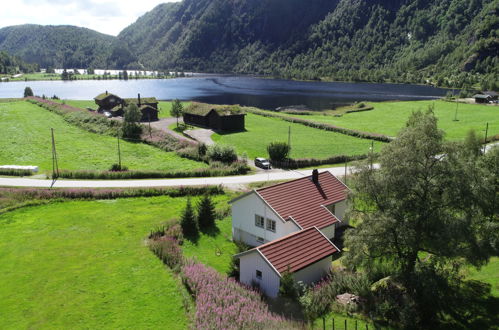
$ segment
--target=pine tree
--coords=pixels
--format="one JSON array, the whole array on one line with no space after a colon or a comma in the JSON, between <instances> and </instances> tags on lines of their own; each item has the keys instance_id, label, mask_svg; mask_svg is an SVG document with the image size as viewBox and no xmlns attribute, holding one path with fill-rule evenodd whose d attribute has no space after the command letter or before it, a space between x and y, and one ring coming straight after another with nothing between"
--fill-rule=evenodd
<instances>
[{"instance_id":1,"label":"pine tree","mask_svg":"<svg viewBox=\"0 0 499 330\"><path fill-rule=\"evenodd\" d=\"M29 87L25 87L24 93L24 97L34 96L32 95L34 95L32 89Z\"/></svg>"},{"instance_id":2,"label":"pine tree","mask_svg":"<svg viewBox=\"0 0 499 330\"><path fill-rule=\"evenodd\" d=\"M215 222L215 212L213 203L209 195L204 195L197 205L197 219L200 229L206 229L214 226Z\"/></svg>"},{"instance_id":3,"label":"pine tree","mask_svg":"<svg viewBox=\"0 0 499 330\"><path fill-rule=\"evenodd\" d=\"M184 210L181 217L180 224L182 228L183 234L187 237L192 237L190 238L197 236L199 230L198 225L190 199L188 199Z\"/></svg>"}]
</instances>

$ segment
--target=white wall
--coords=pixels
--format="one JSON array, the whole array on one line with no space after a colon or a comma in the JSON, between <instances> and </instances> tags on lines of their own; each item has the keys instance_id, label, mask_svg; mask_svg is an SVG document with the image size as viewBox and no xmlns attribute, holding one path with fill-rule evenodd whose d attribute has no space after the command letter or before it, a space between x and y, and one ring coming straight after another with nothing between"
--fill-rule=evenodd
<instances>
[{"instance_id":1,"label":"white wall","mask_svg":"<svg viewBox=\"0 0 499 330\"><path fill-rule=\"evenodd\" d=\"M319 230L325 235L325 236L331 240L334 238L335 234L335 230L336 224L332 224L332 225L325 227Z\"/></svg>"},{"instance_id":2,"label":"white wall","mask_svg":"<svg viewBox=\"0 0 499 330\"><path fill-rule=\"evenodd\" d=\"M278 295L280 283L280 277L263 258L258 251L256 251L240 257L240 282L250 286L254 283L257 283L262 291L269 297L275 297ZM256 279L256 270L260 270L262 273L262 279Z\"/></svg>"},{"instance_id":3,"label":"white wall","mask_svg":"<svg viewBox=\"0 0 499 330\"><path fill-rule=\"evenodd\" d=\"M317 262L293 274L295 281L300 281L306 284L310 284L316 282L320 280L330 271L332 264L332 256L330 256Z\"/></svg>"},{"instance_id":4,"label":"white wall","mask_svg":"<svg viewBox=\"0 0 499 330\"><path fill-rule=\"evenodd\" d=\"M255 239L258 237L263 237L265 242L271 241L300 230L300 228L292 221L283 222L273 210L269 207L268 207L254 192L236 201L232 205L232 231L234 240L240 240L251 246L257 246L263 244ZM265 229L266 223L263 228L255 226L255 214L276 221L276 231L274 232Z\"/></svg>"},{"instance_id":5,"label":"white wall","mask_svg":"<svg viewBox=\"0 0 499 330\"><path fill-rule=\"evenodd\" d=\"M339 220L344 221L344 218L345 212L347 208L347 204L346 200L342 201L341 201L335 204L336 211L335 215Z\"/></svg>"}]
</instances>

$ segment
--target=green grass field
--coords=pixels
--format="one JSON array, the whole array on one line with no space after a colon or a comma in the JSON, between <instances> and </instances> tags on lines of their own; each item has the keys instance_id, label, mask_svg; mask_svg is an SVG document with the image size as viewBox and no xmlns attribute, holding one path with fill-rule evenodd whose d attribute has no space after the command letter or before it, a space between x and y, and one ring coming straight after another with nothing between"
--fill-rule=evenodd
<instances>
[{"instance_id":1,"label":"green grass field","mask_svg":"<svg viewBox=\"0 0 499 330\"><path fill-rule=\"evenodd\" d=\"M469 130L473 129L479 134L484 135L487 121L489 124L489 136L499 134L499 107L469 104L458 104L457 121L454 121L456 108L456 104L451 102L441 101L406 101L402 102L381 102L379 103L369 102L370 105L374 106L374 110L370 111L360 112L345 114L341 117L319 115L293 116L297 117L363 131L384 134L395 137L399 130L404 127L407 120L411 113L418 110L426 110L430 104L435 106L435 114L439 119L438 126L446 132L446 139L451 140L460 140L464 138Z\"/></svg>"},{"instance_id":2,"label":"green grass field","mask_svg":"<svg viewBox=\"0 0 499 330\"><path fill-rule=\"evenodd\" d=\"M21 209L0 216L0 299L0 329L39 328L156 328L183 329L187 327L187 319L182 302L181 287L170 273L146 246L144 240L151 229L170 218L177 216L186 201L182 198L159 197L155 198L122 199L112 201L68 202Z\"/></svg>"},{"instance_id":3,"label":"green grass field","mask_svg":"<svg viewBox=\"0 0 499 330\"><path fill-rule=\"evenodd\" d=\"M18 102L0 103L0 147L2 151L0 155L0 164L21 165L38 165L41 171L49 171L52 165L50 128L54 128L60 169L83 170L106 170L118 161L116 138L90 133L66 123L63 118L42 108L27 102ZM206 164L182 158L171 152L164 152L157 148L140 143L120 142L121 147L122 163L130 169L141 170L157 170L192 169L206 167Z\"/></svg>"},{"instance_id":4,"label":"green grass field","mask_svg":"<svg viewBox=\"0 0 499 330\"><path fill-rule=\"evenodd\" d=\"M494 297L499 297L499 257L493 257L488 264L484 266L479 270L473 269L475 268L470 269L469 274L469 278L472 279L488 283L491 285L491 292Z\"/></svg>"},{"instance_id":5,"label":"green grass field","mask_svg":"<svg viewBox=\"0 0 499 330\"><path fill-rule=\"evenodd\" d=\"M297 124L290 123L279 119L260 116L249 113L246 116L246 132L241 132L221 135L213 133L212 138L217 143L234 146L239 154L246 153L249 158L268 156L266 148L269 143L275 141L287 141L288 137L288 128L291 127L291 158L326 158L333 155L352 155L368 153L371 145L371 140L357 138L333 132L321 130ZM379 151L383 143L379 142L375 142L375 151Z\"/></svg>"}]
</instances>

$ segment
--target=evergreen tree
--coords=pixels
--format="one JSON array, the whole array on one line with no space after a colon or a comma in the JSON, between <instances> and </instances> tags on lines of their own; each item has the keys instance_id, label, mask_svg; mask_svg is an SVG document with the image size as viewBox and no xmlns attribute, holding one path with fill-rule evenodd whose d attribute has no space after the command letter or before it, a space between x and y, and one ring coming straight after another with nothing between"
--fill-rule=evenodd
<instances>
[{"instance_id":1,"label":"evergreen tree","mask_svg":"<svg viewBox=\"0 0 499 330\"><path fill-rule=\"evenodd\" d=\"M200 229L207 229L213 227L215 224L215 209L211 197L208 195L204 195L200 200L197 205L197 219Z\"/></svg>"},{"instance_id":2,"label":"evergreen tree","mask_svg":"<svg viewBox=\"0 0 499 330\"><path fill-rule=\"evenodd\" d=\"M185 209L184 210L181 217L180 224L182 228L183 234L187 237L188 237L192 238L197 236L199 230L197 221L191 202L190 198L188 198Z\"/></svg>"},{"instance_id":3,"label":"evergreen tree","mask_svg":"<svg viewBox=\"0 0 499 330\"><path fill-rule=\"evenodd\" d=\"M33 92L31 88L27 86L26 88L25 86L24 93L24 97L34 96Z\"/></svg>"}]
</instances>

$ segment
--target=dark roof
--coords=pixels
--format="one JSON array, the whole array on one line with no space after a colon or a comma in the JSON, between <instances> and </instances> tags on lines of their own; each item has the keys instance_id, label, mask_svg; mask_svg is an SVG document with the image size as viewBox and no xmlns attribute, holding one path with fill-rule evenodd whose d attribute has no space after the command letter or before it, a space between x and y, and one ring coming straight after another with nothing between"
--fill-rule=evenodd
<instances>
[{"instance_id":1,"label":"dark roof","mask_svg":"<svg viewBox=\"0 0 499 330\"><path fill-rule=\"evenodd\" d=\"M312 176L310 176L287 182L256 190L256 193L260 195L279 215L283 219L287 221L292 219L300 225L303 229L315 226L321 228L331 225L339 221L325 206L347 199L348 188L333 175L330 172L326 171L319 174L319 183L317 186L312 180Z\"/></svg>"},{"instance_id":2,"label":"dark roof","mask_svg":"<svg viewBox=\"0 0 499 330\"><path fill-rule=\"evenodd\" d=\"M484 91L483 94L489 95L493 97L495 97L499 96L499 93L498 93L494 91Z\"/></svg>"},{"instance_id":3,"label":"dark roof","mask_svg":"<svg viewBox=\"0 0 499 330\"><path fill-rule=\"evenodd\" d=\"M492 97L491 95L485 94L477 94L473 96L473 98L484 99L488 99Z\"/></svg>"},{"instance_id":4,"label":"dark roof","mask_svg":"<svg viewBox=\"0 0 499 330\"><path fill-rule=\"evenodd\" d=\"M158 111L157 109L152 106L147 104L144 104L140 106L139 109L140 110L142 111L149 108L150 109L155 110L153 111Z\"/></svg>"},{"instance_id":5,"label":"dark roof","mask_svg":"<svg viewBox=\"0 0 499 330\"><path fill-rule=\"evenodd\" d=\"M189 114L204 116L208 115L211 111L215 111L220 116L243 115L245 114L238 105L213 105L194 102L189 106L183 110L184 113Z\"/></svg>"},{"instance_id":6,"label":"dark roof","mask_svg":"<svg viewBox=\"0 0 499 330\"><path fill-rule=\"evenodd\" d=\"M102 101L108 97L113 96L117 98L120 98L116 95L111 93L104 92L106 93L102 93L98 95L93 99L98 100Z\"/></svg>"},{"instance_id":7,"label":"dark roof","mask_svg":"<svg viewBox=\"0 0 499 330\"><path fill-rule=\"evenodd\" d=\"M289 269L292 273L298 271L339 251L339 249L315 227L313 227L296 232L265 244L259 246L253 249L259 251L277 271L281 274Z\"/></svg>"}]
</instances>

